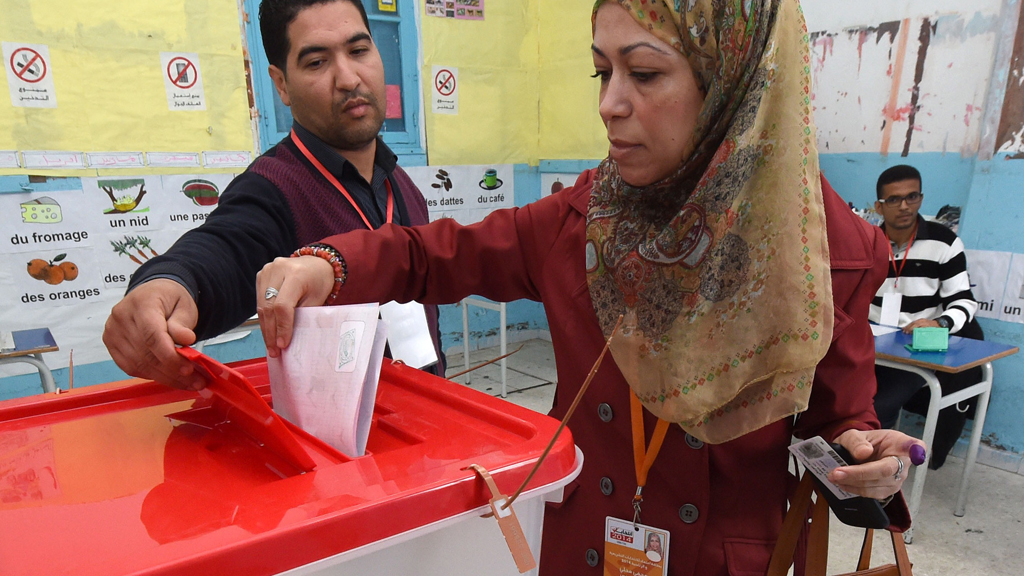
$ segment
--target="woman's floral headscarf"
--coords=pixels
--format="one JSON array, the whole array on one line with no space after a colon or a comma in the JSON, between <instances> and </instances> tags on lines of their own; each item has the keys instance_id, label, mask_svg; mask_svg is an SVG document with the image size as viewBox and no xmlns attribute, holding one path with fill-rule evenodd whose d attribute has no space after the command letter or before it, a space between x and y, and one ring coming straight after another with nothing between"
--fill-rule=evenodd
<instances>
[{"instance_id":1,"label":"woman's floral headscarf","mask_svg":"<svg viewBox=\"0 0 1024 576\"><path fill-rule=\"evenodd\" d=\"M646 407L658 416L680 424L690 433L712 444L730 440L807 408L815 367L831 344L833 309L825 219L810 98L810 62L807 32L798 0L615 0L657 37L680 51L691 65L706 96L693 136L694 151L673 176L651 186L635 188L622 181L615 162L607 158L599 167L589 205L586 252L589 289L601 326L609 334L620 314L626 315L622 334L613 341L612 352L618 367Z\"/></svg>"}]
</instances>

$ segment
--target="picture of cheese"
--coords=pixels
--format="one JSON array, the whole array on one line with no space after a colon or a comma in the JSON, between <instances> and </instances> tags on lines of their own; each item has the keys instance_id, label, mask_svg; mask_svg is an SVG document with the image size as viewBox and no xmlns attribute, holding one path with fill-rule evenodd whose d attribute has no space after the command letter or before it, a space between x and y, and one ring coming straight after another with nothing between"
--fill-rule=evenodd
<instances>
[{"instance_id":1,"label":"picture of cheese","mask_svg":"<svg viewBox=\"0 0 1024 576\"><path fill-rule=\"evenodd\" d=\"M35 223L52 224L62 222L62 213L60 205L50 197L42 197L21 204L23 222L28 223Z\"/></svg>"}]
</instances>

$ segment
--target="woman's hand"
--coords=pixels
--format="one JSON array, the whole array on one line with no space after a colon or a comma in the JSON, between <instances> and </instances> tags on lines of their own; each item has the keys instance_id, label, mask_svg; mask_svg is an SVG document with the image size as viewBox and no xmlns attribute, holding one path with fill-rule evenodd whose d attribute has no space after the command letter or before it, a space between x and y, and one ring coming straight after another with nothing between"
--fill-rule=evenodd
<instances>
[{"instance_id":1,"label":"woman's hand","mask_svg":"<svg viewBox=\"0 0 1024 576\"><path fill-rule=\"evenodd\" d=\"M257 312L268 355L276 358L290 343L294 321L294 309L298 306L322 306L334 288L334 271L328 260L315 256L302 256L295 258L278 258L263 267L256 278Z\"/></svg>"},{"instance_id":2,"label":"woman's hand","mask_svg":"<svg viewBox=\"0 0 1024 576\"><path fill-rule=\"evenodd\" d=\"M829 480L847 492L879 500L884 499L898 492L909 473L911 464L921 464L924 445L921 441L894 430L874 430L870 431L848 430L839 436L836 441L849 451L858 464L837 468L829 474ZM917 454L914 463L911 458L911 449L915 446L921 446L913 451ZM897 460L902 462L902 467Z\"/></svg>"}]
</instances>

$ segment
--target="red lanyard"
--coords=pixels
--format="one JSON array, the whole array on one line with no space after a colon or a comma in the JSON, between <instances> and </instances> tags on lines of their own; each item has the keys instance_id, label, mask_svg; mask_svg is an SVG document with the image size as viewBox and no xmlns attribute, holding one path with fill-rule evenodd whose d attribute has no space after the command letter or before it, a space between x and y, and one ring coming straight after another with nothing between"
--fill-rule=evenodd
<instances>
[{"instance_id":1,"label":"red lanyard","mask_svg":"<svg viewBox=\"0 0 1024 576\"><path fill-rule=\"evenodd\" d=\"M631 407L631 420L634 458L637 482L637 491L633 501L634 511L634 525L639 525L640 505L643 500L642 492L647 482L647 476L662 446L670 423L665 420L659 418L649 446L645 450L645 438L643 416L643 407L641 402L634 392L630 389Z\"/></svg>"},{"instance_id":2,"label":"red lanyard","mask_svg":"<svg viewBox=\"0 0 1024 576\"><path fill-rule=\"evenodd\" d=\"M360 216L368 229L373 229L373 227L368 219L351 196L343 186L323 165L320 161L315 158L297 136L293 128L291 131L291 138L300 151L317 169L346 199ZM394 197L391 184L389 180L385 180L385 185L388 193L386 211L387 209L386 219L385 223L389 224L393 222L394 203Z\"/></svg>"},{"instance_id":3,"label":"red lanyard","mask_svg":"<svg viewBox=\"0 0 1024 576\"><path fill-rule=\"evenodd\" d=\"M897 269L895 256L891 246L891 242L887 244L889 249L890 261L894 270L895 270L896 274L893 287L895 289L903 269L904 268L909 257L909 252L916 238L916 227L914 233L911 237L899 267ZM889 236L886 234L887 240Z\"/></svg>"}]
</instances>

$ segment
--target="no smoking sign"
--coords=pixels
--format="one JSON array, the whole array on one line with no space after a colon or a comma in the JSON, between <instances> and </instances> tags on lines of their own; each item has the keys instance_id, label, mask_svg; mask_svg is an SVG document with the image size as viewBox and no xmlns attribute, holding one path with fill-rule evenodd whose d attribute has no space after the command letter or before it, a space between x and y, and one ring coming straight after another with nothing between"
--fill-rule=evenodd
<instances>
[{"instance_id":1,"label":"no smoking sign","mask_svg":"<svg viewBox=\"0 0 1024 576\"><path fill-rule=\"evenodd\" d=\"M55 108L57 104L49 51L47 45L29 44L13 42L3 42L4 67L6 71L12 104L16 107L47 108Z\"/></svg>"},{"instance_id":2,"label":"no smoking sign","mask_svg":"<svg viewBox=\"0 0 1024 576\"><path fill-rule=\"evenodd\" d=\"M454 115L458 113L458 68L434 65L433 70L432 111L436 114L450 114Z\"/></svg>"},{"instance_id":3,"label":"no smoking sign","mask_svg":"<svg viewBox=\"0 0 1024 576\"><path fill-rule=\"evenodd\" d=\"M441 69L435 76L435 86L438 92L442 96L450 96L454 93L457 86L457 80L451 71L446 69Z\"/></svg>"},{"instance_id":4,"label":"no smoking sign","mask_svg":"<svg viewBox=\"0 0 1024 576\"><path fill-rule=\"evenodd\" d=\"M10 66L15 75L21 80L27 83L36 83L41 81L45 78L47 71L47 67L45 61L37 51L27 47L22 47L15 50L10 59Z\"/></svg>"}]
</instances>

